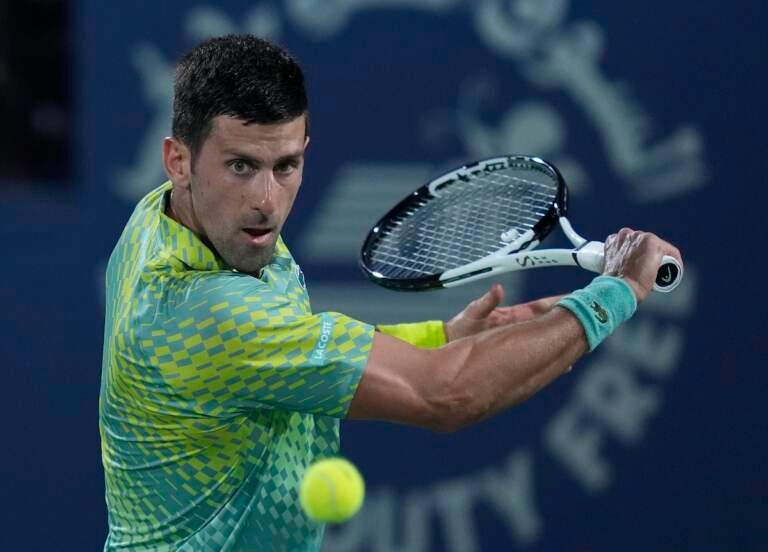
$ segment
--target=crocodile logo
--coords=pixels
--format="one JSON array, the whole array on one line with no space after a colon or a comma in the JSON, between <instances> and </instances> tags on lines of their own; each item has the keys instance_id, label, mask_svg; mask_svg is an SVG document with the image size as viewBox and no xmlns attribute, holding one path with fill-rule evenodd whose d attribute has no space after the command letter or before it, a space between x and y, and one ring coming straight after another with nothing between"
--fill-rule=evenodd
<instances>
[{"instance_id":1,"label":"crocodile logo","mask_svg":"<svg viewBox=\"0 0 768 552\"><path fill-rule=\"evenodd\" d=\"M596 302L592 302L590 306L595 313L595 316L599 322L603 324L607 323L608 319L608 314L606 310Z\"/></svg>"}]
</instances>

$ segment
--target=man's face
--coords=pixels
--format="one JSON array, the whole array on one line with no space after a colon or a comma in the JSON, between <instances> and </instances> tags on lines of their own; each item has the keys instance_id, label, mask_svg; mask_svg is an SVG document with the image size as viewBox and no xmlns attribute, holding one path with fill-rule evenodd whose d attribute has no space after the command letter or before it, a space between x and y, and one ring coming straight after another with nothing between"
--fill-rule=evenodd
<instances>
[{"instance_id":1,"label":"man's face","mask_svg":"<svg viewBox=\"0 0 768 552\"><path fill-rule=\"evenodd\" d=\"M305 115L287 122L272 124L244 124L242 120L227 116L218 116L213 121L212 130L196 157L190 179L190 190L193 215L196 227L230 266L242 272L256 275L272 258L278 236L291 209L302 180L304 153L308 140L305 135Z\"/></svg>"}]
</instances>

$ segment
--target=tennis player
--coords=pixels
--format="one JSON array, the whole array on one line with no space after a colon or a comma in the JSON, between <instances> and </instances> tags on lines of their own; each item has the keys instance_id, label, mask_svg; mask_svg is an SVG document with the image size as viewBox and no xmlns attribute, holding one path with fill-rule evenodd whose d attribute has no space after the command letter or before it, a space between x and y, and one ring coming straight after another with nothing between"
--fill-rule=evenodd
<instances>
[{"instance_id":1,"label":"tennis player","mask_svg":"<svg viewBox=\"0 0 768 552\"><path fill-rule=\"evenodd\" d=\"M338 453L340 418L383 420L451 432L523 401L561 374L630 315L650 291L663 253L681 257L675 248L651 234L624 229L607 239L605 276L563 298L550 298L512 307L500 307L504 291L497 285L450 321L378 327L332 312L312 313L302 273L279 236L301 184L309 132L308 105L301 69L284 50L251 36L233 36L209 40L188 53L177 66L172 129L161 150L169 180L140 201L118 241L107 267L107 303L100 405L100 429L109 521L105 550L181 550L190 551L319 550L325 526L309 520L298 505L297 489L304 470L314 459Z\"/></svg>"}]
</instances>

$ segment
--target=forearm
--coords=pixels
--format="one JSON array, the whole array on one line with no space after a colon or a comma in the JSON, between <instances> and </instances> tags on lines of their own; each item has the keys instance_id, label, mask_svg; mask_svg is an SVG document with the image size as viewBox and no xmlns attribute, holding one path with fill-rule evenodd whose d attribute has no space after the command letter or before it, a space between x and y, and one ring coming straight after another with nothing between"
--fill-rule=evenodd
<instances>
[{"instance_id":1,"label":"forearm","mask_svg":"<svg viewBox=\"0 0 768 552\"><path fill-rule=\"evenodd\" d=\"M440 432L453 431L490 416L526 399L565 371L588 348L584 332L576 318L565 309L556 307L548 313L529 321L501 326L450 343L437 349L422 349L377 331L367 365L348 412L349 419L381 420L418 426Z\"/></svg>"},{"instance_id":2,"label":"forearm","mask_svg":"<svg viewBox=\"0 0 768 552\"><path fill-rule=\"evenodd\" d=\"M459 339L433 350L416 348L403 341L377 332L367 364L349 411L350 418L385 420L419 426L438 431L452 431L479 421L527 399L568 369L585 352L594 348L620 324L631 316L636 306L635 296L629 285L616 278L598 277L584 289L576 290L542 315L517 324L506 324Z\"/></svg>"},{"instance_id":3,"label":"forearm","mask_svg":"<svg viewBox=\"0 0 768 552\"><path fill-rule=\"evenodd\" d=\"M437 361L442 365L439 374L444 383L438 387L445 395L434 403L444 411L436 416L448 418L448 429L456 429L488 417L527 399L567 370L580 357L587 351L587 343L582 326L568 310L557 307L531 321L500 327L447 345L434 353L442 357Z\"/></svg>"}]
</instances>

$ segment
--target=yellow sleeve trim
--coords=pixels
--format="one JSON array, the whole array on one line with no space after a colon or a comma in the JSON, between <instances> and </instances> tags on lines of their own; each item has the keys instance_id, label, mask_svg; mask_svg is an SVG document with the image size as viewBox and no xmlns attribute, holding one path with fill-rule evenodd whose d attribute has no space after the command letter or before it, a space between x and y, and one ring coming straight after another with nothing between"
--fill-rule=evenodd
<instances>
[{"instance_id":1,"label":"yellow sleeve trim","mask_svg":"<svg viewBox=\"0 0 768 552\"><path fill-rule=\"evenodd\" d=\"M445 345L447 341L444 329L444 325L442 321L437 320L414 323L409 323L390 325L378 325L377 328L381 332L400 339L418 347L425 348L437 348Z\"/></svg>"}]
</instances>

